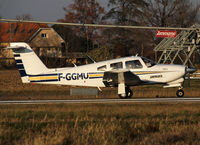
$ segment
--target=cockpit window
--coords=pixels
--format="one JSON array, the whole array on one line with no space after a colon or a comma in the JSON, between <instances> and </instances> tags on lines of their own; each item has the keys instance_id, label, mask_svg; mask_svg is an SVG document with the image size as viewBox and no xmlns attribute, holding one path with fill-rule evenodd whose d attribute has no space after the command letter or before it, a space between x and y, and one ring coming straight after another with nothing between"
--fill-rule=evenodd
<instances>
[{"instance_id":1,"label":"cockpit window","mask_svg":"<svg viewBox=\"0 0 200 145\"><path fill-rule=\"evenodd\" d=\"M102 66L101 66L96 69L99 71L105 71L107 69L106 65Z\"/></svg>"},{"instance_id":2,"label":"cockpit window","mask_svg":"<svg viewBox=\"0 0 200 145\"><path fill-rule=\"evenodd\" d=\"M143 67L139 60L133 60L131 61L127 61L125 62L127 70L128 69L135 69L142 68Z\"/></svg>"},{"instance_id":3,"label":"cockpit window","mask_svg":"<svg viewBox=\"0 0 200 145\"><path fill-rule=\"evenodd\" d=\"M113 69L118 69L123 68L123 66L122 62L116 62L118 63L114 63L110 64L110 67Z\"/></svg>"},{"instance_id":4,"label":"cockpit window","mask_svg":"<svg viewBox=\"0 0 200 145\"><path fill-rule=\"evenodd\" d=\"M147 67L151 67L157 64L153 61L149 59L142 57L142 59Z\"/></svg>"}]
</instances>

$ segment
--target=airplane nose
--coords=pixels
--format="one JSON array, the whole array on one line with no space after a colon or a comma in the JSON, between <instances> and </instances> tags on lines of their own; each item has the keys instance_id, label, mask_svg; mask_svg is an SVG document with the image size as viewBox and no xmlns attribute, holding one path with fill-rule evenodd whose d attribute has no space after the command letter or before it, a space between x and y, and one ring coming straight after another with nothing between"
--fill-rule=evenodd
<instances>
[{"instance_id":1,"label":"airplane nose","mask_svg":"<svg viewBox=\"0 0 200 145\"><path fill-rule=\"evenodd\" d=\"M186 67L185 70L186 75L188 73L190 73L191 74L197 71L197 69L195 68L190 68Z\"/></svg>"}]
</instances>

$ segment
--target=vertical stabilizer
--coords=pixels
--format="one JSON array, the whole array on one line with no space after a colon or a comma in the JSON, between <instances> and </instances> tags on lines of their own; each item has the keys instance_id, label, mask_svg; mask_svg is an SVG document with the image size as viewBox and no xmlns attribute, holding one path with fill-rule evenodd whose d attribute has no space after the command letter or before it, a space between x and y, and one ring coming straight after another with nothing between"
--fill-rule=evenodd
<instances>
[{"instance_id":1,"label":"vertical stabilizer","mask_svg":"<svg viewBox=\"0 0 200 145\"><path fill-rule=\"evenodd\" d=\"M10 43L10 45L9 49L12 49L14 54L14 57L16 61L17 66L19 70L22 80L23 83L29 83L29 79L28 76L30 75L34 75L43 74L48 72L48 69L39 58L35 53L30 47L28 44L20 42L16 42L18 43Z\"/></svg>"}]
</instances>

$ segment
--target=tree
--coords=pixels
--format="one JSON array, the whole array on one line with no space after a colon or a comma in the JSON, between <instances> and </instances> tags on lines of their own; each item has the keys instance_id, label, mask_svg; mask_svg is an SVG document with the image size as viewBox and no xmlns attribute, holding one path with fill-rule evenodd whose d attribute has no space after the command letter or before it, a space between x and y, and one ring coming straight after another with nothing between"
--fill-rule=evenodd
<instances>
[{"instance_id":1,"label":"tree","mask_svg":"<svg viewBox=\"0 0 200 145\"><path fill-rule=\"evenodd\" d=\"M108 20L111 19L114 24L123 25L127 25L150 26L159 26L163 27L167 26L180 27L189 27L197 22L198 18L197 16L198 12L199 6L193 6L190 0L132 0L109 0L109 5L111 8L104 18ZM140 30L121 29L116 30L115 28L111 30L105 30L108 36L113 37L109 41L115 45L116 51L116 55L120 54L121 55L134 54L138 53L140 55L148 56L153 58L153 49L157 43L159 39L155 39L155 30L144 30L140 29Z\"/></svg>"},{"instance_id":2,"label":"tree","mask_svg":"<svg viewBox=\"0 0 200 145\"><path fill-rule=\"evenodd\" d=\"M153 26L170 27L168 26L177 27L189 27L194 24L198 21L198 13L200 5L194 6L192 2L189 0L147 0L145 1L149 4L145 7L143 8L144 14L141 20L143 21L143 23L149 26Z\"/></svg>"},{"instance_id":3,"label":"tree","mask_svg":"<svg viewBox=\"0 0 200 145\"><path fill-rule=\"evenodd\" d=\"M143 12L142 12L141 8L145 6L146 4L147 3L143 0L113 0L109 0L108 6L112 8L108 11L108 12L104 17L104 19L110 19L114 20L114 23L120 25L127 25L134 24L134 25L138 24L137 17L141 17L139 16L142 15Z\"/></svg>"},{"instance_id":4,"label":"tree","mask_svg":"<svg viewBox=\"0 0 200 145\"><path fill-rule=\"evenodd\" d=\"M140 23L144 25L144 26L148 26L167 27L190 27L196 23L198 22L198 11L200 6L195 4L195 7L191 1L192 0L144 0L147 4L142 7L143 12L142 14L139 18ZM155 30L150 30L152 31L146 31L144 34L146 34L146 32L149 32L150 36L149 39L145 40L150 42L149 44L154 47L163 39L159 38L156 38L155 34ZM147 50L151 50L153 49L149 49Z\"/></svg>"},{"instance_id":5,"label":"tree","mask_svg":"<svg viewBox=\"0 0 200 145\"><path fill-rule=\"evenodd\" d=\"M108 12L103 18L112 22L115 24L120 25L141 25L140 21L138 21L143 12L142 9L146 4L147 3L143 0L109 0L108 6L112 8L108 11ZM105 29L104 34L108 36L108 43L112 43L114 45L115 49L115 55L118 56L123 56L137 54L141 54L140 49L139 48L143 47L143 45L138 43L139 42L145 37L142 33L141 35L141 30L122 29L118 29L114 28L115 29Z\"/></svg>"},{"instance_id":6,"label":"tree","mask_svg":"<svg viewBox=\"0 0 200 145\"><path fill-rule=\"evenodd\" d=\"M76 34L71 27L69 27L61 25L53 25L52 28L64 39L66 43L66 47L68 52L86 52L87 46L85 45L86 39L80 36L77 36ZM89 41L88 43L90 43Z\"/></svg>"},{"instance_id":7,"label":"tree","mask_svg":"<svg viewBox=\"0 0 200 145\"><path fill-rule=\"evenodd\" d=\"M30 14L22 14L24 15L19 16L21 15L17 15L16 18L18 20L33 20L33 19Z\"/></svg>"},{"instance_id":8,"label":"tree","mask_svg":"<svg viewBox=\"0 0 200 145\"><path fill-rule=\"evenodd\" d=\"M72 3L69 7L65 7L64 10L66 12L65 19L59 20L59 21L63 22L67 22L85 24L85 23L92 24L97 24L101 23L101 19L104 13L104 8L102 8L99 4L99 3L94 0L73 0L73 5ZM99 32L96 28L92 27L75 27L71 29L80 37L82 37L86 39L87 51L91 48L89 41L94 41L97 36L98 38Z\"/></svg>"},{"instance_id":9,"label":"tree","mask_svg":"<svg viewBox=\"0 0 200 145\"><path fill-rule=\"evenodd\" d=\"M111 46L109 45L105 45L99 48L94 49L89 52L88 55L96 61L101 61L105 60L112 59L114 58L113 53L114 55L112 45Z\"/></svg>"}]
</instances>

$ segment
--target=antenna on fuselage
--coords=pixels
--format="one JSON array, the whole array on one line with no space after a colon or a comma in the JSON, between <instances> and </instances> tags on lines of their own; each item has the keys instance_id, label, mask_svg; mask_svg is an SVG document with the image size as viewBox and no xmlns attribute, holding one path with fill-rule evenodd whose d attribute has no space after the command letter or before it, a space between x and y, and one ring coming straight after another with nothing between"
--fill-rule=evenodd
<instances>
[{"instance_id":1,"label":"antenna on fuselage","mask_svg":"<svg viewBox=\"0 0 200 145\"><path fill-rule=\"evenodd\" d=\"M96 63L96 61L90 57L90 56L86 54L87 57L94 63Z\"/></svg>"},{"instance_id":2,"label":"antenna on fuselage","mask_svg":"<svg viewBox=\"0 0 200 145\"><path fill-rule=\"evenodd\" d=\"M75 66L73 67L77 67L78 66L74 63L71 63Z\"/></svg>"}]
</instances>

